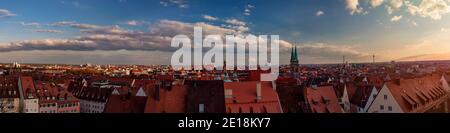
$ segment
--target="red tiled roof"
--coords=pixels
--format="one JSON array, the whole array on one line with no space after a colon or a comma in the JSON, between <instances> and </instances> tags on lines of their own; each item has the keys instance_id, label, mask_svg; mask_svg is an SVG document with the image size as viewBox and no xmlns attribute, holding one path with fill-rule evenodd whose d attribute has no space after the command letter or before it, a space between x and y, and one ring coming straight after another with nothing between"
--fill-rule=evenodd
<instances>
[{"instance_id":1,"label":"red tiled roof","mask_svg":"<svg viewBox=\"0 0 450 133\"><path fill-rule=\"evenodd\" d=\"M31 76L24 76L20 77L20 79L23 91L22 89L22 92L25 99L28 99L29 97L30 96L34 98L37 98L35 91L35 88L33 80Z\"/></svg>"},{"instance_id":2,"label":"red tiled roof","mask_svg":"<svg viewBox=\"0 0 450 133\"><path fill-rule=\"evenodd\" d=\"M125 95L112 95L109 99L107 104L106 105L105 109L105 113L144 113L147 97L131 96L130 94L129 96Z\"/></svg>"},{"instance_id":3,"label":"red tiled roof","mask_svg":"<svg viewBox=\"0 0 450 133\"><path fill-rule=\"evenodd\" d=\"M158 88L160 92L156 91L155 89L156 87L153 88L153 91L148 91L151 93L148 93L149 98L147 99L147 103L145 109L145 113L182 113L186 112L186 101L187 91L185 87L183 86L178 85L174 85L171 90L166 89L162 88Z\"/></svg>"},{"instance_id":4,"label":"red tiled roof","mask_svg":"<svg viewBox=\"0 0 450 133\"><path fill-rule=\"evenodd\" d=\"M42 103L53 103L51 102L65 103L78 102L78 98L74 97L72 93L61 87L57 86L52 83L40 81L36 81L35 84L35 88L37 96L40 100L39 102Z\"/></svg>"},{"instance_id":5,"label":"red tiled roof","mask_svg":"<svg viewBox=\"0 0 450 133\"><path fill-rule=\"evenodd\" d=\"M228 113L235 112L249 113L252 112L256 113L260 112L271 113L283 113L278 96L276 92L272 86L272 82L245 81L247 82L224 82L224 90L232 90L232 98L226 98L225 100L227 111ZM261 82L261 98L257 100L257 84ZM264 109L266 111L260 111Z\"/></svg>"},{"instance_id":6,"label":"red tiled roof","mask_svg":"<svg viewBox=\"0 0 450 133\"><path fill-rule=\"evenodd\" d=\"M355 93L357 88L355 84L351 82L350 83L346 83L347 91L347 92L349 99L353 99L351 98L353 97Z\"/></svg>"},{"instance_id":7,"label":"red tiled roof","mask_svg":"<svg viewBox=\"0 0 450 133\"><path fill-rule=\"evenodd\" d=\"M313 113L339 113L342 111L341 110L335 91L334 91L332 86L320 86L322 87L312 88L310 87L306 89L306 98L308 102Z\"/></svg>"},{"instance_id":8,"label":"red tiled roof","mask_svg":"<svg viewBox=\"0 0 450 133\"><path fill-rule=\"evenodd\" d=\"M430 108L429 104L438 104L434 102L441 100L447 96L440 83L440 77L436 75L429 75L427 76L410 79L403 79L386 82L386 84L392 94L404 112L423 112ZM413 110L413 104L415 104L419 107ZM428 99L429 103L427 104L423 101L427 101Z\"/></svg>"},{"instance_id":9,"label":"red tiled roof","mask_svg":"<svg viewBox=\"0 0 450 133\"><path fill-rule=\"evenodd\" d=\"M3 76L1 77L0 78L0 98L19 98L20 96L18 86L18 79L14 77L10 76Z\"/></svg>"}]
</instances>

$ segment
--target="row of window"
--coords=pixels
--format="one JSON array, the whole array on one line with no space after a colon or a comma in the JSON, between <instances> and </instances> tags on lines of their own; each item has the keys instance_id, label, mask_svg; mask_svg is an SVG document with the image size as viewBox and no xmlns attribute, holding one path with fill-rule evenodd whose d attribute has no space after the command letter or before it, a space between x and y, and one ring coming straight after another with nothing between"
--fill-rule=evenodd
<instances>
[{"instance_id":1,"label":"row of window","mask_svg":"<svg viewBox=\"0 0 450 133\"><path fill-rule=\"evenodd\" d=\"M49 104L41 104L40 107L56 107L56 103L51 103Z\"/></svg>"},{"instance_id":2,"label":"row of window","mask_svg":"<svg viewBox=\"0 0 450 133\"><path fill-rule=\"evenodd\" d=\"M56 110L50 110L48 111L42 111L39 113L56 113Z\"/></svg>"},{"instance_id":3,"label":"row of window","mask_svg":"<svg viewBox=\"0 0 450 133\"><path fill-rule=\"evenodd\" d=\"M74 107L78 106L78 103L74 103L70 104L66 104L58 105L59 108L68 107Z\"/></svg>"},{"instance_id":4,"label":"row of window","mask_svg":"<svg viewBox=\"0 0 450 133\"><path fill-rule=\"evenodd\" d=\"M25 112L37 112L37 109L25 109Z\"/></svg>"},{"instance_id":5,"label":"row of window","mask_svg":"<svg viewBox=\"0 0 450 133\"><path fill-rule=\"evenodd\" d=\"M82 104L82 106L81 104L82 108L91 108L91 107L95 109L98 109L103 110L104 108L104 106L95 105L87 104Z\"/></svg>"},{"instance_id":6,"label":"row of window","mask_svg":"<svg viewBox=\"0 0 450 133\"><path fill-rule=\"evenodd\" d=\"M77 113L79 111L75 110L62 110L64 111L59 111L59 113Z\"/></svg>"},{"instance_id":7,"label":"row of window","mask_svg":"<svg viewBox=\"0 0 450 133\"><path fill-rule=\"evenodd\" d=\"M78 103L73 103L69 104L66 104L58 105L58 108L69 107L74 107L78 106ZM56 103L51 103L49 104L41 104L40 107L56 107Z\"/></svg>"},{"instance_id":8,"label":"row of window","mask_svg":"<svg viewBox=\"0 0 450 133\"><path fill-rule=\"evenodd\" d=\"M384 105L380 105L380 110L384 110L385 108L385 106ZM392 111L393 110L392 106L388 106L388 111Z\"/></svg>"},{"instance_id":9,"label":"row of window","mask_svg":"<svg viewBox=\"0 0 450 133\"><path fill-rule=\"evenodd\" d=\"M59 111L59 113L76 113L79 111L75 110L62 110L64 111ZM54 110L50 110L46 111L40 111L40 113L55 113L58 111ZM35 110L34 111L32 110L30 111L34 112L38 112ZM28 112L29 110L27 109L26 111Z\"/></svg>"}]
</instances>

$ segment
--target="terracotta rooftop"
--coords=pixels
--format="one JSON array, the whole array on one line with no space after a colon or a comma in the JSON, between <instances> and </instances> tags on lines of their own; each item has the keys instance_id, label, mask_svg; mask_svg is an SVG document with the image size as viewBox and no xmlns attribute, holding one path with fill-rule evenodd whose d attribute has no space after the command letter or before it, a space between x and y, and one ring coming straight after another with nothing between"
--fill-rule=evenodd
<instances>
[{"instance_id":1,"label":"terracotta rooftop","mask_svg":"<svg viewBox=\"0 0 450 133\"><path fill-rule=\"evenodd\" d=\"M22 76L21 78L20 76L21 85L23 90L22 92L25 99L30 99L37 98L37 97L33 80L34 79L30 76Z\"/></svg>"},{"instance_id":2,"label":"terracotta rooftop","mask_svg":"<svg viewBox=\"0 0 450 133\"><path fill-rule=\"evenodd\" d=\"M134 96L128 95L112 95L109 99L106 105L105 109L105 113L144 113L145 108L147 99L147 97Z\"/></svg>"},{"instance_id":3,"label":"terracotta rooftop","mask_svg":"<svg viewBox=\"0 0 450 133\"><path fill-rule=\"evenodd\" d=\"M440 81L440 77L437 75L428 75L422 77L410 79L402 79L390 81L386 83L386 85L404 112L424 112L434 106L442 102L442 100L446 98L447 94L444 90Z\"/></svg>"},{"instance_id":4,"label":"terracotta rooftop","mask_svg":"<svg viewBox=\"0 0 450 133\"><path fill-rule=\"evenodd\" d=\"M186 105L187 91L185 87L186 86L178 85L173 85L171 89L167 89L160 87L153 87L153 90L148 91L148 97L145 109L145 113L185 113L186 111ZM158 88L158 90L155 89Z\"/></svg>"},{"instance_id":5,"label":"terracotta rooftop","mask_svg":"<svg viewBox=\"0 0 450 133\"><path fill-rule=\"evenodd\" d=\"M322 86L316 88L308 87L306 90L306 98L313 113L339 113L342 111L341 110L335 91L334 91L332 86Z\"/></svg>"},{"instance_id":6,"label":"terracotta rooftop","mask_svg":"<svg viewBox=\"0 0 450 133\"><path fill-rule=\"evenodd\" d=\"M18 86L18 79L14 77L10 76L3 76L1 77L0 78L0 98L19 98L20 96Z\"/></svg>"},{"instance_id":7,"label":"terracotta rooftop","mask_svg":"<svg viewBox=\"0 0 450 133\"><path fill-rule=\"evenodd\" d=\"M278 96L278 95L274 89L273 90L272 82L245 81L247 82L224 82L225 96L225 101L228 114L229 113L237 112L246 113L283 113ZM260 96L258 96L257 87L260 86Z\"/></svg>"}]
</instances>

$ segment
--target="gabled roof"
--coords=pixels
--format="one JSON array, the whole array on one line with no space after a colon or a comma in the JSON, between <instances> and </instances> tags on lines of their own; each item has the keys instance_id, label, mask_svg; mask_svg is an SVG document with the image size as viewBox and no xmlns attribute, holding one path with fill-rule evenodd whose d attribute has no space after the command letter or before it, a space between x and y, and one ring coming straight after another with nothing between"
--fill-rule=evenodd
<instances>
[{"instance_id":1,"label":"gabled roof","mask_svg":"<svg viewBox=\"0 0 450 133\"><path fill-rule=\"evenodd\" d=\"M371 93L374 88L372 87L374 86L360 86L356 89L355 93L350 101L352 104L357 106L363 108L365 107L368 101L369 97L371 97Z\"/></svg>"},{"instance_id":2,"label":"gabled roof","mask_svg":"<svg viewBox=\"0 0 450 133\"><path fill-rule=\"evenodd\" d=\"M346 82L347 92L349 99L352 99L355 93L356 93L357 87L353 82L348 82L347 84Z\"/></svg>"},{"instance_id":3,"label":"gabled roof","mask_svg":"<svg viewBox=\"0 0 450 133\"><path fill-rule=\"evenodd\" d=\"M37 97L40 99L39 103L51 103L56 102L61 103L74 102L78 102L78 98L74 97L72 93L61 87L56 85L53 83L41 81L36 81L35 84L35 88Z\"/></svg>"},{"instance_id":4,"label":"gabled roof","mask_svg":"<svg viewBox=\"0 0 450 133\"><path fill-rule=\"evenodd\" d=\"M76 97L80 99L91 101L104 102L106 102L109 97L111 96L113 89L109 88L89 87L91 86L85 87L84 87L80 85L71 85L72 89L68 89L73 91L70 92Z\"/></svg>"},{"instance_id":5,"label":"gabled roof","mask_svg":"<svg viewBox=\"0 0 450 133\"><path fill-rule=\"evenodd\" d=\"M433 106L424 106L430 104L429 103L434 104L439 104L434 102L436 102L447 96L447 92L446 94L442 87L439 81L441 76L433 75L426 75L426 76L410 79L403 79L392 81L386 83L387 87L404 112L408 112L415 111L423 112L427 110ZM419 108L416 109L412 109L413 105L415 105ZM428 104L425 103L425 101L428 101Z\"/></svg>"},{"instance_id":6,"label":"gabled roof","mask_svg":"<svg viewBox=\"0 0 450 133\"><path fill-rule=\"evenodd\" d=\"M37 98L34 84L33 79L31 76L21 76L20 79L21 83L20 83L22 87L23 90L22 91L24 98L25 99L27 99L31 97L33 98Z\"/></svg>"}]
</instances>

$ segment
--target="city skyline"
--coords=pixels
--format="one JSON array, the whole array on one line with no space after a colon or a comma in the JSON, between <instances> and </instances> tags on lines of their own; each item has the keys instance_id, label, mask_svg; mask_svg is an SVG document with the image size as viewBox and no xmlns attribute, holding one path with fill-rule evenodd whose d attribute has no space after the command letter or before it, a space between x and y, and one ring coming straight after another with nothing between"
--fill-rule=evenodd
<instances>
[{"instance_id":1,"label":"city skyline","mask_svg":"<svg viewBox=\"0 0 450 133\"><path fill-rule=\"evenodd\" d=\"M2 0L0 4L0 62L40 63L61 64L169 64L172 53L175 49L170 47L170 39L178 34L192 34L194 25L203 27L206 34L280 35L281 43L281 50L280 60L282 64L288 64L290 56L289 51L292 44L297 45L301 64L342 63L342 56L346 56L349 62L372 62L372 55L376 54L376 62L387 62L393 60L443 60L450 59L450 47L447 43L450 35L449 0L347 0L327 1L323 0L311 1L256 1L250 0L212 1L190 0L158 0L150 1L128 0L101 0L97 1L79 0L50 0L38 1L16 0Z\"/></svg>"}]
</instances>

